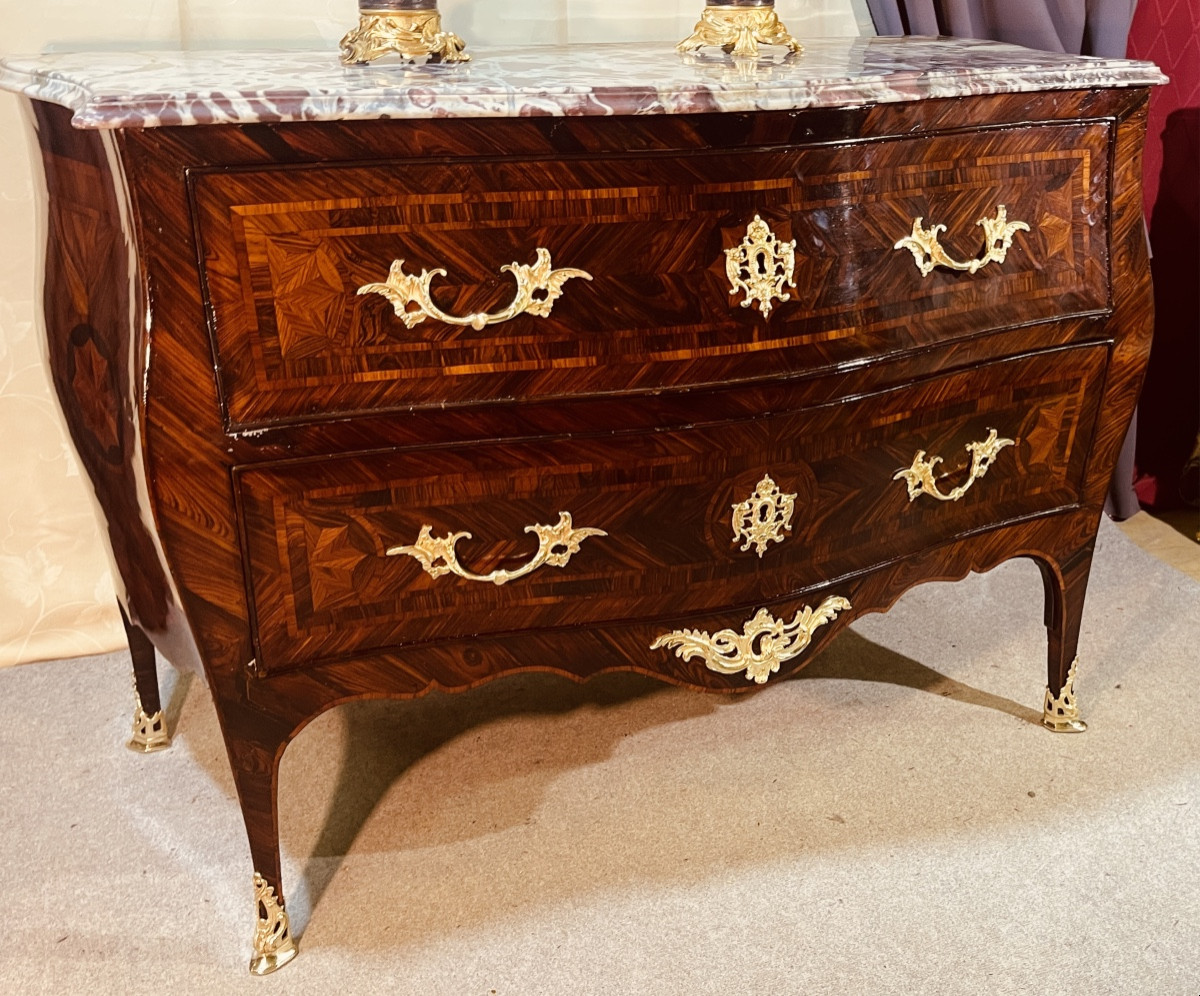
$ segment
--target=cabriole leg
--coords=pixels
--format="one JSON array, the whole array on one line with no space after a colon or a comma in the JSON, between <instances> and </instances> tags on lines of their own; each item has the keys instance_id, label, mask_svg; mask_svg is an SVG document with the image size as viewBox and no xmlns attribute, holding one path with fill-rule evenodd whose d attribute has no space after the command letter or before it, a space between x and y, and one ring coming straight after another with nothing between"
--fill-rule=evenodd
<instances>
[{"instance_id":1,"label":"cabriole leg","mask_svg":"<svg viewBox=\"0 0 1200 996\"><path fill-rule=\"evenodd\" d=\"M129 646L132 663L135 706L131 738L127 746L138 753L150 753L163 750L170 746L170 736L167 729L158 686L155 649L153 644L141 629L130 621L121 606L121 614Z\"/></svg>"},{"instance_id":2,"label":"cabriole leg","mask_svg":"<svg viewBox=\"0 0 1200 996\"><path fill-rule=\"evenodd\" d=\"M1048 682L1043 705L1043 725L1054 732L1073 733L1084 732L1088 727L1080 718L1074 687L1078 662L1077 651L1084 602L1092 559L1094 544L1089 545L1061 562L1057 568L1039 560L1045 588L1046 604L1045 620L1048 637Z\"/></svg>"},{"instance_id":3,"label":"cabriole leg","mask_svg":"<svg viewBox=\"0 0 1200 996\"><path fill-rule=\"evenodd\" d=\"M251 974L259 976L272 973L293 959L298 951L290 932L290 922L284 903L278 835L278 819L276 779L282 747L267 740L250 740L228 735L230 715L222 718L227 734L226 741L247 833L254 870L254 904L256 917L251 958L249 967ZM270 723L265 717L261 717L263 728ZM270 733L264 728L262 732L269 739Z\"/></svg>"}]
</instances>

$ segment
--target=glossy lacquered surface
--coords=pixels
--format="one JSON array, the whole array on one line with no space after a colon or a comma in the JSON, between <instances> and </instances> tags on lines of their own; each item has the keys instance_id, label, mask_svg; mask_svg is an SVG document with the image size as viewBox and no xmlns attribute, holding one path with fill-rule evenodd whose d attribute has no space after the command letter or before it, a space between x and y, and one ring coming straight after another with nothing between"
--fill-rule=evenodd
<instances>
[{"instance_id":1,"label":"glossy lacquered surface","mask_svg":"<svg viewBox=\"0 0 1200 996\"><path fill-rule=\"evenodd\" d=\"M813 372L1010 325L1016 300L1023 322L1096 312L1108 306L1106 127L1044 124L1034 127L805 149L599 156L428 163L408 157L364 166L192 171L190 177L226 409L231 425L247 429L283 419L497 400L524 400L719 383L788 372ZM550 251L555 266L583 269L592 280L568 284L548 317L525 316L478 331L429 321L408 329L382 296L356 294L359 287L384 280L394 259L413 273L446 269L432 286L434 301L450 315L496 310L514 295L505 264L532 262L538 247ZM739 243L756 215L796 249L795 286L765 322L758 310L732 306L723 250ZM1000 207L1029 226L1003 267L974 281L942 270L923 278L910 252L893 248L918 219L946 226L945 245L970 259L980 249L979 221Z\"/></svg>"},{"instance_id":2,"label":"glossy lacquered surface","mask_svg":"<svg viewBox=\"0 0 1200 996\"><path fill-rule=\"evenodd\" d=\"M977 369L791 413L655 432L468 444L238 468L235 479L245 531L260 671L408 644L525 628L563 628L636 618L659 618L737 605L761 605L831 584L961 533L1078 503L1107 350L1094 345L1021 360L994 362ZM589 539L567 567L503 586L428 575L412 557L386 558L388 548L415 542L426 524L436 536L468 531L461 550L478 574L522 563L538 549L524 527L555 522L559 510L568 510L577 526L603 529L607 536ZM905 484L892 478L920 449L946 456L945 472L957 481L968 477L965 444L986 438L992 426L1018 442L1000 457L985 483L948 508L933 500L909 501ZM731 508L751 495L765 475L795 497L800 513L789 537L761 557L736 545ZM970 398L978 413L965 417L954 399ZM707 685L702 667L691 679Z\"/></svg>"},{"instance_id":3,"label":"glossy lacquered surface","mask_svg":"<svg viewBox=\"0 0 1200 996\"><path fill-rule=\"evenodd\" d=\"M1145 90L1090 88L783 112L598 118L321 122L92 133L73 131L67 109L35 103L51 198L46 318L56 386L107 519L129 619L177 662L202 664L215 700L248 828L255 869L281 897L275 777L284 746L317 714L345 700L461 689L528 667L580 678L619 668L720 692L754 687L744 674L722 674L652 644L671 630L736 631L765 607L782 620L832 597L849 603L773 681L802 665L859 614L885 610L913 584L986 570L1015 555L1034 558L1044 576L1048 687L1058 695L1075 655L1091 554L1106 489L1141 384L1152 322L1139 189ZM541 248L593 275L570 283L548 319L525 315L477 330L428 321L408 330L381 297L357 294L358 283L383 280L394 258L448 271L434 294L448 313L496 309L513 290L500 268ZM730 295L724 260L757 212L797 249L795 289L766 316ZM595 531L568 560L499 585L453 573L435 577L408 553L421 534L456 535L465 575L517 569L536 554L530 526L554 523L562 512ZM901 241L922 216L958 259L982 253L978 222L1002 205L1021 222L1004 260L974 272L919 271ZM767 475L796 501L789 531L760 555L736 542L732 511ZM901 474L922 454L939 456L942 494L968 480L968 449L994 431L1010 442L957 502L910 496Z\"/></svg>"}]
</instances>

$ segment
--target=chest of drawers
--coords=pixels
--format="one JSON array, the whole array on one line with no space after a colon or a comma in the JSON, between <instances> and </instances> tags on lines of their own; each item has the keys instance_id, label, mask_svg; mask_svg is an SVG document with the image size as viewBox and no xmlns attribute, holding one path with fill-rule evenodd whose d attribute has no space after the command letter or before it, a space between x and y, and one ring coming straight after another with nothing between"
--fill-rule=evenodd
<instances>
[{"instance_id":1,"label":"chest of drawers","mask_svg":"<svg viewBox=\"0 0 1200 996\"><path fill-rule=\"evenodd\" d=\"M876 39L813 45L803 59L747 67L614 47L589 68L583 55L479 57L468 67L336 71L310 55L240 84L254 57L165 57L141 67L103 56L7 60L0 82L29 94L49 188L44 316L55 386L105 519L133 649L142 748L164 743L153 650L206 674L226 741L255 861L255 972L270 971L293 956L280 881L275 775L285 747L315 715L348 700L459 690L527 668L583 679L617 667L726 693L785 679L858 614L886 610L907 588L1031 556L1042 570L1049 649L1046 726L1081 730L1073 686L1080 617L1103 496L1141 384L1152 322L1138 177L1147 88L1160 77L1144 64L1065 58L976 43Z\"/></svg>"}]
</instances>

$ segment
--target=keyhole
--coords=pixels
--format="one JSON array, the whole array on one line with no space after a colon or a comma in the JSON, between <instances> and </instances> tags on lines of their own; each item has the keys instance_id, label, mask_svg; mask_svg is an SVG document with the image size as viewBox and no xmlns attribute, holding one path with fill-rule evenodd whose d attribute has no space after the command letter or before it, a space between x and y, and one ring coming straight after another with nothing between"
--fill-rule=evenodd
<instances>
[{"instance_id":1,"label":"keyhole","mask_svg":"<svg viewBox=\"0 0 1200 996\"><path fill-rule=\"evenodd\" d=\"M761 250L757 252L755 257L757 265L757 269L760 276L766 275L767 271L767 259L765 251Z\"/></svg>"}]
</instances>

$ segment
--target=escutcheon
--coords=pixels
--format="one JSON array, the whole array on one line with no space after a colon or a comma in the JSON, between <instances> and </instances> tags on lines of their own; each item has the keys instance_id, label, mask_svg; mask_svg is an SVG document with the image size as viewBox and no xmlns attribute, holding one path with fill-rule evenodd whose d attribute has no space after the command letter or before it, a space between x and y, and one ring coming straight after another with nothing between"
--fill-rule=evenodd
<instances>
[{"instance_id":1,"label":"escutcheon","mask_svg":"<svg viewBox=\"0 0 1200 996\"><path fill-rule=\"evenodd\" d=\"M740 245L725 250L727 275L731 286L730 297L744 291L745 297L741 302L742 308L751 308L756 300L764 317L769 316L775 301L782 303L791 299L784 286L796 287L794 278L796 241L781 242L757 213L747 227L746 234Z\"/></svg>"},{"instance_id":2,"label":"escutcheon","mask_svg":"<svg viewBox=\"0 0 1200 996\"><path fill-rule=\"evenodd\" d=\"M768 473L757 485L753 496L732 506L733 543L744 540L740 550L745 553L753 546L761 560L770 542L782 543L791 530L795 501L798 495L783 493Z\"/></svg>"},{"instance_id":3,"label":"escutcheon","mask_svg":"<svg viewBox=\"0 0 1200 996\"><path fill-rule=\"evenodd\" d=\"M714 672L729 675L745 672L748 679L761 685L786 662L800 655L809 645L815 630L836 618L839 613L852 607L847 599L837 596L829 596L816 609L806 606L789 622L775 618L767 609L760 609L754 617L745 624L741 633L731 629L722 630L714 634L696 630L679 630L661 635L651 645L650 649L674 648L677 655L685 661L698 657Z\"/></svg>"}]
</instances>

